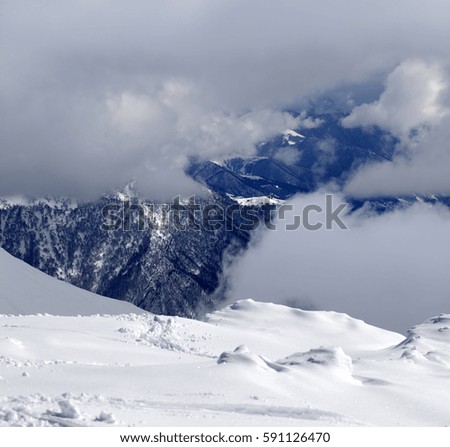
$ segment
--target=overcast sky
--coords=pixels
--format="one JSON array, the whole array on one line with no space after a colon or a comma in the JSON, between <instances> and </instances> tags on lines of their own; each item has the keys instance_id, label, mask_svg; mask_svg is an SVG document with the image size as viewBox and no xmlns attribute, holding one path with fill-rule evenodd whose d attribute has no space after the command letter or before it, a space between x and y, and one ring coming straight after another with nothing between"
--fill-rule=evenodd
<instances>
[{"instance_id":1,"label":"overcast sky","mask_svg":"<svg viewBox=\"0 0 450 447\"><path fill-rule=\"evenodd\" d=\"M446 104L442 97L447 82L450 47L450 8L448 1L328 0L238 0L136 0L129 2L114 0L31 0L0 0L0 195L69 194L95 196L133 178L137 179L139 188L149 197L172 196L181 192L195 192L198 187L181 172L187 157L194 154L213 159L234 153L251 154L256 142L287 128L302 125L281 110L307 96L346 84L370 83L372 79L384 79L386 90L380 105L374 104L355 110L345 124L349 126L378 124L405 136L406 127L420 122L420 117L408 116L407 120L389 119L398 100L404 104L405 88L398 95L395 91L410 68L418 68L411 84L419 88L424 78L433 104L438 103L438 108L425 117L434 122L445 119ZM385 171L398 168L380 166L381 172L370 172L367 184L355 177L347 190L354 193L363 188L369 194ZM424 161L420 159L401 177L410 180L423 165L430 166L430 158L439 158L441 151ZM432 136L438 145L448 136L438 133ZM412 110L421 114L420 106Z\"/></svg>"}]
</instances>

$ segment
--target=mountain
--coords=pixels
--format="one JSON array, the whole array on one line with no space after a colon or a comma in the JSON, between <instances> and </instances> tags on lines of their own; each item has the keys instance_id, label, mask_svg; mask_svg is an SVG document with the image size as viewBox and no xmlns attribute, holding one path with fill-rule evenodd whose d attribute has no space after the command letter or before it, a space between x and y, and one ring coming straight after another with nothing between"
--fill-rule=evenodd
<instances>
[{"instance_id":1,"label":"mountain","mask_svg":"<svg viewBox=\"0 0 450 447\"><path fill-rule=\"evenodd\" d=\"M237 302L207 316L204 321L148 314L104 315L79 317L43 316L0 316L0 426L259 426L263 427L342 426L445 426L450 418L450 390L448 386L448 372L450 365L450 315L437 316L414 328L406 336L380 329L341 313L301 310L248 300ZM30 282L26 275L22 282Z\"/></svg>"},{"instance_id":2,"label":"mountain","mask_svg":"<svg viewBox=\"0 0 450 447\"><path fill-rule=\"evenodd\" d=\"M0 314L26 315L33 314L48 314L68 316L84 315L107 314L115 315L127 313L142 313L143 311L129 303L123 302L93 294L51 277L15 258L0 248Z\"/></svg>"},{"instance_id":3,"label":"mountain","mask_svg":"<svg viewBox=\"0 0 450 447\"><path fill-rule=\"evenodd\" d=\"M284 306L247 300L235 302L198 320L151 314L128 303L92 294L46 275L0 249L0 426L194 426L203 425L284 427L319 426L444 426L450 418L450 391L447 383L450 364L450 315L441 314L413 327L405 336L369 325L342 313L293 309ZM33 204L30 214L48 225L53 224L70 212L81 208L60 203ZM61 229L51 226L53 241ZM80 221L74 228L90 228Z\"/></svg>"},{"instance_id":4,"label":"mountain","mask_svg":"<svg viewBox=\"0 0 450 447\"><path fill-rule=\"evenodd\" d=\"M188 216L185 212L180 218L181 227L177 227L173 222L164 222L164 205L118 194L89 203L77 204L67 200L51 201L40 200L27 204L4 204L0 209L0 246L15 256L49 275L100 295L130 302L141 308L157 313L193 317L215 307L211 296L220 285L223 257L235 255L248 244L249 233L239 229L239 222L224 215L224 225L220 229L197 228L188 225ZM105 207L116 207L121 216L128 215L116 229L103 229ZM198 199L204 205L210 203L223 208L234 202L225 197L212 196L206 199ZM214 299L220 302L220 295L216 294ZM145 216L131 207L137 207ZM147 213L153 205L153 212Z\"/></svg>"},{"instance_id":5,"label":"mountain","mask_svg":"<svg viewBox=\"0 0 450 447\"><path fill-rule=\"evenodd\" d=\"M285 199L296 193L304 193L313 191L322 184L333 182L343 184L350 173L363 164L391 159L394 151L397 140L389 134L379 129L348 129L341 126L340 121L345 114L335 112L331 114L322 114L315 116L318 127L296 131L290 129L268 141L259 144L255 156L243 158L235 157L219 162L205 160L193 159L185 171L191 176L216 192L244 197L263 195Z\"/></svg>"},{"instance_id":6,"label":"mountain","mask_svg":"<svg viewBox=\"0 0 450 447\"><path fill-rule=\"evenodd\" d=\"M92 292L132 303L141 308L160 314L197 317L220 306L226 286L226 279L222 273L228 262L246 248L254 232L239 225L243 222L242 212L224 216L223 226L216 229L186 225L193 213L183 214L180 229L166 219L167 209L164 204L136 197L132 189L126 188L121 192L87 203L76 203L70 200L54 199L41 199L30 202L17 201L13 203L0 199L0 246L16 257L52 276ZM192 159L186 169L187 173L210 190L204 197L196 198L201 206L222 209L239 206L240 210L249 209L261 218L264 213L265 202L278 203L294 194L311 192L329 182L343 184L348 176L362 164L391 159L397 141L393 137L379 129L346 129L339 124L344 114L335 111L331 113L314 115L315 127L295 130L289 129L269 141L260 143L254 157L235 157L220 161ZM381 212L410 204L417 200L450 205L450 197L383 197L370 199L372 209ZM101 230L105 220L104 211L111 206L122 216L122 225L110 231ZM368 200L350 200L354 210L362 207Z\"/></svg>"}]
</instances>

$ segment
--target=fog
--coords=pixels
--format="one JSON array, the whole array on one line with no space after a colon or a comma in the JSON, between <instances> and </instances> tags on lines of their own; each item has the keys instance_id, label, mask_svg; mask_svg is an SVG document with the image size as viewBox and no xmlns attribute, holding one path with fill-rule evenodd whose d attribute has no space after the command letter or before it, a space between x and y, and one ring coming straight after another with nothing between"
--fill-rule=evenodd
<instances>
[{"instance_id":1,"label":"fog","mask_svg":"<svg viewBox=\"0 0 450 447\"><path fill-rule=\"evenodd\" d=\"M402 332L436 314L450 312L450 252L447 245L450 240L449 212L447 208L418 203L410 207L381 215L375 213L367 207L357 213L340 215L349 230L342 230L335 226L333 230L308 231L304 227L294 231L284 230L285 223L292 223L294 214L301 215L301 210L310 203L324 207L325 195L320 193L296 197L292 202L295 210L287 215L285 222L279 221L277 231L265 231L261 238L255 238L252 248L246 252L232 265L227 273L229 282L228 299L232 301L248 298L291 305L302 308L341 311L375 325ZM311 213L312 220L320 222L323 214ZM337 204L345 199L337 194L333 201Z\"/></svg>"}]
</instances>

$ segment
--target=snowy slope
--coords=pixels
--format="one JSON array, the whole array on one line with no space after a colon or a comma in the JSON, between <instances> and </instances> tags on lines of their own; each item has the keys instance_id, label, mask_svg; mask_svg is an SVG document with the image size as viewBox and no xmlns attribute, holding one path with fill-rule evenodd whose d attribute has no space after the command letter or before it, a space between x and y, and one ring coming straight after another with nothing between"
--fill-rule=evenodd
<instances>
[{"instance_id":1,"label":"snowy slope","mask_svg":"<svg viewBox=\"0 0 450 447\"><path fill-rule=\"evenodd\" d=\"M16 259L0 247L0 313L7 314L26 314L47 313L57 315L90 315L102 313L109 314L118 314L132 312L142 312L141 310L129 303L111 299L99 296L50 277L20 260Z\"/></svg>"},{"instance_id":2,"label":"snowy slope","mask_svg":"<svg viewBox=\"0 0 450 447\"><path fill-rule=\"evenodd\" d=\"M450 345L449 316L442 315L415 327L407 337L370 326L346 315L332 312L308 312L250 300L239 302L211 315L204 321L147 314L128 314L112 316L67 317L53 316L0 316L0 425L52 425L75 426L84 425L203 426L258 425L262 426L369 425L447 425L450 418Z\"/></svg>"},{"instance_id":3,"label":"snowy slope","mask_svg":"<svg viewBox=\"0 0 450 447\"><path fill-rule=\"evenodd\" d=\"M217 231L199 230L189 225L187 213L181 213L180 224L187 227L185 231L178 231L179 224L171 224L172 213L166 213L161 203L135 197L131 187L126 186L122 191L90 202L76 205L73 201L59 199L54 203L50 200L38 200L26 205L10 205L0 211L0 246L16 257L54 277L94 293L132 303L143 309L160 314L194 317L198 309L213 310L214 305L208 297L218 287L224 253L231 258L247 245L250 234L239 229L239 212L230 221L234 229L230 232L225 225ZM130 212L130 220L125 219L116 231L105 231L103 213L105 206L117 206L125 212L126 203L122 201L128 195L132 204L141 206L148 212L143 220L139 218L139 213ZM196 198L197 203L219 205L224 209L235 202L227 197L207 194ZM224 298L218 293L216 301ZM197 215L199 225L201 218Z\"/></svg>"}]
</instances>

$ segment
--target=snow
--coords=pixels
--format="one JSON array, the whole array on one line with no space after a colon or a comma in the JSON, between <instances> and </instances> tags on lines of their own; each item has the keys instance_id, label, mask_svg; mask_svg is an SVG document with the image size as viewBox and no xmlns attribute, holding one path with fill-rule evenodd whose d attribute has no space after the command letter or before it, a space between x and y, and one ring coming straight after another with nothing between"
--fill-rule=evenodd
<instances>
[{"instance_id":1,"label":"snow","mask_svg":"<svg viewBox=\"0 0 450 447\"><path fill-rule=\"evenodd\" d=\"M290 137L295 137L304 139L305 137L305 136L293 130L289 129L288 129L282 133L288 140L289 138Z\"/></svg>"},{"instance_id":2,"label":"snow","mask_svg":"<svg viewBox=\"0 0 450 447\"><path fill-rule=\"evenodd\" d=\"M27 314L46 313L58 315L90 315L102 313L109 314L119 314L131 312L144 312L131 304L99 296L83 290L49 276L10 255L4 249L0 248L0 313L7 314Z\"/></svg>"},{"instance_id":3,"label":"snow","mask_svg":"<svg viewBox=\"0 0 450 447\"><path fill-rule=\"evenodd\" d=\"M52 208L61 208L65 207L71 209L77 208L77 202L72 198L60 198L62 199L47 198L31 199L24 196L17 195L19 196L14 196L4 197L0 198L0 209L6 209L13 206L25 206L36 205L40 204Z\"/></svg>"},{"instance_id":4,"label":"snow","mask_svg":"<svg viewBox=\"0 0 450 447\"><path fill-rule=\"evenodd\" d=\"M284 200L274 198L266 196L243 197L234 196L228 193L229 198L235 201L241 206L257 206L270 204L273 205L280 205L284 203Z\"/></svg>"},{"instance_id":5,"label":"snow","mask_svg":"<svg viewBox=\"0 0 450 447\"><path fill-rule=\"evenodd\" d=\"M69 400L59 400L58 404L60 408L60 412L59 413L55 413L55 416L63 418L74 419L76 419L80 417L80 412L76 406Z\"/></svg>"},{"instance_id":6,"label":"snow","mask_svg":"<svg viewBox=\"0 0 450 447\"><path fill-rule=\"evenodd\" d=\"M243 178L246 178L252 180L264 180L264 178L260 176L254 175L244 174L239 175Z\"/></svg>"},{"instance_id":7,"label":"snow","mask_svg":"<svg viewBox=\"0 0 450 447\"><path fill-rule=\"evenodd\" d=\"M225 167L226 165L223 159L210 159L210 162L216 165L221 167Z\"/></svg>"},{"instance_id":8,"label":"snow","mask_svg":"<svg viewBox=\"0 0 450 447\"><path fill-rule=\"evenodd\" d=\"M9 197L4 197L0 198L0 209L6 209L12 206L18 205L23 206L27 206L30 202L28 199L22 196L11 196Z\"/></svg>"},{"instance_id":9,"label":"snow","mask_svg":"<svg viewBox=\"0 0 450 447\"><path fill-rule=\"evenodd\" d=\"M106 413L102 411L99 416L95 418L95 421L100 422L105 422L111 424L115 423L115 418L113 414L111 413Z\"/></svg>"},{"instance_id":10,"label":"snow","mask_svg":"<svg viewBox=\"0 0 450 447\"><path fill-rule=\"evenodd\" d=\"M249 300L239 301L207 316L204 321L126 311L113 315L43 315L31 315L26 306L31 305L33 312L59 299L69 307L69 298L81 305L87 297L84 292L52 280L2 252L1 257L1 303L8 289L22 315L0 315L0 426L319 426L444 426L450 419L450 315L442 314L412 328L406 336L374 327L341 313L303 310ZM89 294L90 301L107 306L107 299ZM33 302L23 291L33 292L33 288L40 291ZM21 288L11 289L12 280L21 282Z\"/></svg>"}]
</instances>

